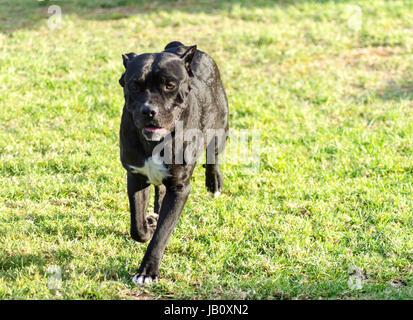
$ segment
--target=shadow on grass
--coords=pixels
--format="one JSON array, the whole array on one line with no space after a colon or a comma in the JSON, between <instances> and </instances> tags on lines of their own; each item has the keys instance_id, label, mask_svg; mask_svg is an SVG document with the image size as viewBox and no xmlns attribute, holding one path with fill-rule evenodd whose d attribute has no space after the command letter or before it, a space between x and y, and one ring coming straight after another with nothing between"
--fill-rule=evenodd
<instances>
[{"instance_id":1,"label":"shadow on grass","mask_svg":"<svg viewBox=\"0 0 413 320\"><path fill-rule=\"evenodd\" d=\"M73 257L71 253L66 250L57 249L43 254L31 254L15 253L4 255L0 261L0 271L1 277L6 278L15 278L16 274L12 271L19 273L24 269L34 265L41 270L46 276L48 267L52 265L56 265L60 267L67 266L72 261Z\"/></svg>"},{"instance_id":2,"label":"shadow on grass","mask_svg":"<svg viewBox=\"0 0 413 320\"><path fill-rule=\"evenodd\" d=\"M29 254L13 253L1 258L0 261L0 277L6 280L14 281L17 278L31 273L36 269L44 277L45 281L54 275L59 275L59 278L64 281L71 279L76 279L80 275L85 276L90 279L101 281L117 281L127 286L131 285L131 275L129 272L131 268L128 262L122 257L111 258L105 257L104 263L94 264L91 262L86 270L76 270L73 268L74 260L79 259L67 252L62 254L61 250L56 250L45 253ZM146 297L134 297L137 299L143 299Z\"/></svg>"},{"instance_id":3,"label":"shadow on grass","mask_svg":"<svg viewBox=\"0 0 413 320\"><path fill-rule=\"evenodd\" d=\"M150 12L175 10L190 13L198 13L200 12L209 14L225 11L231 12L236 7L251 8L264 8L277 6L282 7L308 2L315 3L321 3L333 2L329 0L259 0L255 1L243 0L231 0L227 1L217 0L200 0L196 1L184 0L177 1L175 0L155 1L143 0L36 0L2 0L0 3L0 32L6 34L11 34L17 30L34 28L54 14L54 12L48 12L49 7L53 5L58 5L61 9L63 14L74 14L84 19L95 20L116 20ZM351 0L334 0L335 3L351 3Z\"/></svg>"},{"instance_id":4,"label":"shadow on grass","mask_svg":"<svg viewBox=\"0 0 413 320\"><path fill-rule=\"evenodd\" d=\"M393 79L388 80L386 84L382 87L378 89L375 96L380 99L385 101L396 100L394 101L407 100L413 100L413 78L408 76L403 77L405 78Z\"/></svg>"}]
</instances>

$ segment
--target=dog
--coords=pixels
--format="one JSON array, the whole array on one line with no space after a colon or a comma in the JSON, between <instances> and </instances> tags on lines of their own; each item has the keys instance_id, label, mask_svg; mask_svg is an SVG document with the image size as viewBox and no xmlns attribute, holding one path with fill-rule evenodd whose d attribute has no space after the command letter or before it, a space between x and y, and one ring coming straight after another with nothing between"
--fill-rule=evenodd
<instances>
[{"instance_id":1,"label":"dog","mask_svg":"<svg viewBox=\"0 0 413 320\"><path fill-rule=\"evenodd\" d=\"M197 49L196 45L186 46L176 40L166 45L163 52L142 54L130 53L122 55L125 70L118 82L123 88L125 101L120 126L120 160L127 173L127 189L130 207L130 235L135 241L142 242L150 241L140 266L132 281L139 286L158 281L160 264L169 239L177 224L178 220L190 193L190 180L201 151L206 151L205 178L206 187L215 197L219 195L223 186L222 174L218 161L219 154L224 150L228 134L228 102L217 65L209 55ZM154 213L146 214L150 192L150 184L155 185L155 194ZM197 132L201 137L196 144L192 139L182 139L189 132ZM165 161L166 153L170 154L169 161Z\"/></svg>"}]
</instances>

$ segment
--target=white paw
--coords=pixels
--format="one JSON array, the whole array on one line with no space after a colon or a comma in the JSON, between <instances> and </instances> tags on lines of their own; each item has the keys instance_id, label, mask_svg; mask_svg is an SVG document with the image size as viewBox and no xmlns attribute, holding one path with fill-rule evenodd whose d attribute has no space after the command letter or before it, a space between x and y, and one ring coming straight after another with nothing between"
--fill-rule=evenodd
<instances>
[{"instance_id":1,"label":"white paw","mask_svg":"<svg viewBox=\"0 0 413 320\"><path fill-rule=\"evenodd\" d=\"M134 277L133 275L132 281L135 285L140 286L138 287L149 285L152 283L157 281L157 280L150 276L144 276L137 274Z\"/></svg>"},{"instance_id":2,"label":"white paw","mask_svg":"<svg viewBox=\"0 0 413 320\"><path fill-rule=\"evenodd\" d=\"M220 196L221 192L220 191L216 191L213 195L213 198L218 198Z\"/></svg>"}]
</instances>

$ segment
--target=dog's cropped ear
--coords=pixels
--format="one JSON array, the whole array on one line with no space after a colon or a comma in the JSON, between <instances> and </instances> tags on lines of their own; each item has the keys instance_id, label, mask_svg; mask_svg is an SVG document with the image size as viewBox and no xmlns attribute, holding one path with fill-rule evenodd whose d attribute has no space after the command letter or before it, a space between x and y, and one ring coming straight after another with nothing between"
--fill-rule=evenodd
<instances>
[{"instance_id":1,"label":"dog's cropped ear","mask_svg":"<svg viewBox=\"0 0 413 320\"><path fill-rule=\"evenodd\" d=\"M175 48L180 47L185 45L178 41L173 41L169 43L165 46L164 50L172 49Z\"/></svg>"},{"instance_id":2,"label":"dog's cropped ear","mask_svg":"<svg viewBox=\"0 0 413 320\"><path fill-rule=\"evenodd\" d=\"M129 61L134 57L138 55L135 53L130 53L126 54L122 54L123 64L126 70ZM123 87L125 86L125 74L124 72L119 80L119 84Z\"/></svg>"},{"instance_id":3,"label":"dog's cropped ear","mask_svg":"<svg viewBox=\"0 0 413 320\"><path fill-rule=\"evenodd\" d=\"M187 70L189 75L192 76L193 76L190 66L191 63L195 53L196 53L197 47L195 44L194 46L191 46L181 55L181 59L183 59L185 67Z\"/></svg>"},{"instance_id":4,"label":"dog's cropped ear","mask_svg":"<svg viewBox=\"0 0 413 320\"><path fill-rule=\"evenodd\" d=\"M133 53L122 54L123 64L125 68L127 68L128 62L133 58L137 56L137 54L132 52Z\"/></svg>"}]
</instances>

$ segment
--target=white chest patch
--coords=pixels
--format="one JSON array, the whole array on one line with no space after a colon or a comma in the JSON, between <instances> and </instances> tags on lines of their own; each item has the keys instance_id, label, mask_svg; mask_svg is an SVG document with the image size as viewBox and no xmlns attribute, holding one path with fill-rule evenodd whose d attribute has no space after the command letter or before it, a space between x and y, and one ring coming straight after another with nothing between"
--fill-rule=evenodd
<instances>
[{"instance_id":1,"label":"white chest patch","mask_svg":"<svg viewBox=\"0 0 413 320\"><path fill-rule=\"evenodd\" d=\"M128 165L132 173L138 173L144 175L148 178L147 182L151 184L158 185L162 184L162 180L168 176L170 175L167 168L161 163L157 161L154 161L152 157L151 157L144 161L145 162L143 167L138 167L130 165Z\"/></svg>"}]
</instances>

